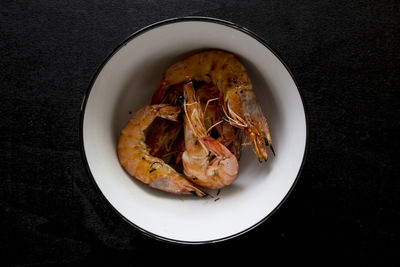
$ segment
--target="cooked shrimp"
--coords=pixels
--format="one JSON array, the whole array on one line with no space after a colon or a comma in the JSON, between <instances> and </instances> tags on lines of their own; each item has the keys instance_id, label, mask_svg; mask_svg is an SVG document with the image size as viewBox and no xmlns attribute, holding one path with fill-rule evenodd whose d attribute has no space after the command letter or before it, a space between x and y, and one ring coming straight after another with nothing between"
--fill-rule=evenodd
<instances>
[{"instance_id":1,"label":"cooked shrimp","mask_svg":"<svg viewBox=\"0 0 400 267\"><path fill-rule=\"evenodd\" d=\"M266 147L270 146L272 151L272 141L267 121L262 112L261 108L257 102L250 79L243 65L235 55L221 50L207 50L193 55L171 66L165 71L152 100L153 105L159 103L170 86L184 82L195 81L202 81L215 84L223 95L223 108L229 123L244 130L244 134L252 142L253 149L260 162L268 158Z\"/></svg>"},{"instance_id":2,"label":"cooked shrimp","mask_svg":"<svg viewBox=\"0 0 400 267\"><path fill-rule=\"evenodd\" d=\"M159 158L151 156L148 147L145 142L145 131L157 116L173 121L177 121L178 115L180 111L180 107L164 104L146 106L137 111L123 129L122 129L118 143L118 156L121 164L129 174L151 187L177 194L187 194L192 193L201 197L207 194L199 189Z\"/></svg>"},{"instance_id":3,"label":"cooked shrimp","mask_svg":"<svg viewBox=\"0 0 400 267\"><path fill-rule=\"evenodd\" d=\"M182 160L186 176L194 183L202 187L214 189L221 188L232 183L236 177L238 172L238 162L236 157L222 144L207 134L204 124L204 115L200 104L196 99L192 82L184 86L185 94L185 132L185 151L182 156Z\"/></svg>"}]
</instances>

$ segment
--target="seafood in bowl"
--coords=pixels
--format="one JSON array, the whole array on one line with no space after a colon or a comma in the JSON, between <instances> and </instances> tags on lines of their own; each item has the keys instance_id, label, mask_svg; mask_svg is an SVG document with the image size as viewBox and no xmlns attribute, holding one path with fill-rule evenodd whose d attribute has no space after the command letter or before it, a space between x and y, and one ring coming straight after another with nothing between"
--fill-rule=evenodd
<instances>
[{"instance_id":1,"label":"seafood in bowl","mask_svg":"<svg viewBox=\"0 0 400 267\"><path fill-rule=\"evenodd\" d=\"M81 139L83 162L94 187L115 212L139 232L158 240L184 244L199 244L219 242L242 235L266 221L283 203L295 186L305 161L308 144L308 123L300 90L293 75L288 66L267 43L254 33L236 24L211 18L192 17L167 20L150 25L129 36L108 55L96 72L82 101L80 135ZM135 113L147 105L170 105L178 114L175 120L156 117L140 135L140 154L144 152L151 163L141 169L155 174L154 166L161 169L160 161L171 167L171 171L191 185L183 194L174 194L153 188L149 183L157 178L142 172L144 182L130 174L121 164L118 155L118 143L122 130ZM258 101L244 101L235 106L235 94L228 95L229 106L224 98L219 78L207 79L208 75L196 77L195 73L176 84L170 79L171 83L164 92L158 91L164 74L172 66L188 58L209 51L229 51L229 63L236 57L245 67L251 80L254 95L248 90L246 97ZM278 154L275 158L262 129L266 132L263 121L257 125L249 119L256 117L258 106L240 108L245 103L259 103L269 124L274 148ZM206 136L190 134L189 123L185 124L187 114L194 124L197 115L204 126ZM217 177L224 177L223 189L209 189L202 186L201 181L208 182ZM215 140L230 150L230 155L224 148L217 156L205 145L208 140ZM262 135L269 162L260 162L253 152L257 148L263 156ZM239 167L236 174L235 165L229 166L218 155L229 155L229 161L234 163L231 153L236 157ZM200 199L192 186L209 195ZM213 174L214 166L229 173ZM189 100L190 91L190 81L194 90L194 98ZM184 167L184 161L191 160L194 164ZM159 102L150 102L158 93ZM164 186L160 179L152 185ZM190 158L182 159L185 151ZM139 163L148 164L137 157ZM261 143L261 150L254 146ZM192 161L200 154L199 160ZM194 144L185 145L186 141ZM163 170L170 169L164 165ZM190 114L194 110L201 111Z\"/></svg>"},{"instance_id":2,"label":"seafood in bowl","mask_svg":"<svg viewBox=\"0 0 400 267\"><path fill-rule=\"evenodd\" d=\"M260 162L268 160L267 147L274 153L268 123L256 99L249 76L240 60L233 53L215 49L202 51L172 65L165 71L153 95L150 105L145 106L136 112L122 130L118 142L118 156L120 163L129 174L151 187L164 191L177 194L194 194L200 197L207 195L204 189L219 189L229 185L234 181L239 171L238 159L243 145L251 145L255 154ZM161 118L158 124L152 124L156 118ZM242 144L242 136L246 138ZM177 171L183 170L184 175Z\"/></svg>"}]
</instances>

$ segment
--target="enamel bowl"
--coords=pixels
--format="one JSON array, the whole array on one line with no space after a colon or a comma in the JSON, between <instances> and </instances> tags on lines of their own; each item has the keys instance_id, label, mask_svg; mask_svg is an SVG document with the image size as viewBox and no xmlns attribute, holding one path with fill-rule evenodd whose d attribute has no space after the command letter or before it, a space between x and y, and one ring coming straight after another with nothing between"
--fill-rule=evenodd
<instances>
[{"instance_id":1,"label":"enamel bowl","mask_svg":"<svg viewBox=\"0 0 400 267\"><path fill-rule=\"evenodd\" d=\"M133 34L110 54L99 68L93 79L82 103L81 124L81 140L84 161L91 179L109 204L125 220L145 234L160 240L178 243L193 244L216 242L229 239L249 231L264 221L281 205L292 189L300 173L304 161L307 144L307 122L301 94L293 76L287 66L267 44L253 33L241 27L226 21L208 18L191 17L167 20L149 26ZM276 157L269 151L269 161L260 165L250 146L244 148L239 164L239 174L233 184L219 191L207 190L213 197L199 198L195 196L186 196L169 194L152 188L129 176L120 165L117 156L117 143L121 129L133 114L140 108L150 103L151 97L165 69L172 64L195 52L211 48L222 49L236 54L245 66L252 81L254 90L269 123Z\"/></svg>"}]
</instances>

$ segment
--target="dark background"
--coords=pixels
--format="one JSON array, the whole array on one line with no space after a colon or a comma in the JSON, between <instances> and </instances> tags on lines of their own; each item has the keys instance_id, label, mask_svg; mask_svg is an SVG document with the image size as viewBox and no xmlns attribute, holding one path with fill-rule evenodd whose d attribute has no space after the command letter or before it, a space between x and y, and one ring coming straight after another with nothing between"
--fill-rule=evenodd
<instances>
[{"instance_id":1,"label":"dark background","mask_svg":"<svg viewBox=\"0 0 400 267\"><path fill-rule=\"evenodd\" d=\"M399 266L400 238L400 199L399 170L396 158L399 147L399 77L400 20L399 1L163 1L0 1L0 150L1 173L0 188L0 265L34 266L41 265L86 265L90 263L112 263L120 265L135 265L141 257L146 265L157 259L172 262L209 264L217 259L238 259L272 261L319 262L323 266L329 263L357 263L376 266ZM264 223L246 234L231 240L213 245L189 247L164 243L143 235L118 216L101 197L92 184L82 163L79 136L80 106L93 74L110 52L132 33L149 24L168 18L190 15L214 17L234 22L255 32L275 49L288 64L296 77L305 98L310 124L310 139L308 155L302 174L292 194L277 212Z\"/></svg>"}]
</instances>

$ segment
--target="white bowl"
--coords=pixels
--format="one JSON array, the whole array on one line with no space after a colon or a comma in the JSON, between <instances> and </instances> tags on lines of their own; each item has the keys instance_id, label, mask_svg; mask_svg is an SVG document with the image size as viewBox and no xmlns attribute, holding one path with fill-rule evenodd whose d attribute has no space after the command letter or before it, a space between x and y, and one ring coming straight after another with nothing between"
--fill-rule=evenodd
<instances>
[{"instance_id":1,"label":"white bowl","mask_svg":"<svg viewBox=\"0 0 400 267\"><path fill-rule=\"evenodd\" d=\"M222 241L239 235L253 228L266 220L273 211L277 209L292 189L303 165L307 144L307 121L302 99L293 76L284 63L268 45L253 33L232 23L210 18L190 17L163 21L149 26L135 33L115 49L99 68L90 86L82 105L81 124L81 136L83 156L88 171L103 196L124 219L146 234L161 240L180 243L193 244ZM269 123L276 156L270 155L268 162L260 164L250 147L245 148L241 157L239 174L234 183L218 192L211 191L214 197L200 198L193 196L173 195L151 188L128 175L119 163L116 150L120 131L133 113L143 106L148 104L164 70L170 65L192 53L207 48L216 48L232 52L237 55L245 66L252 81L255 92Z\"/></svg>"}]
</instances>

